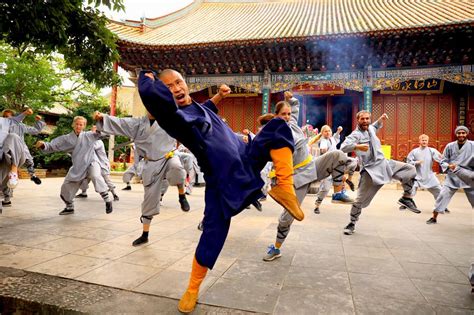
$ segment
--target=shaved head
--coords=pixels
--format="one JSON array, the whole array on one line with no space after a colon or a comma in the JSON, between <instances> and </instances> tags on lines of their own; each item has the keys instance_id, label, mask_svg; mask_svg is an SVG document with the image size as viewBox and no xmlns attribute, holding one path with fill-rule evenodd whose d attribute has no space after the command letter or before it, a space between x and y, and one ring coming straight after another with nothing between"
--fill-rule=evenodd
<instances>
[{"instance_id":1,"label":"shaved head","mask_svg":"<svg viewBox=\"0 0 474 315\"><path fill-rule=\"evenodd\" d=\"M162 79L162 77L172 74L179 75L182 79L183 77L180 72L177 71L173 69L168 68L163 70L158 74L158 78L161 79Z\"/></svg>"},{"instance_id":2,"label":"shaved head","mask_svg":"<svg viewBox=\"0 0 474 315\"><path fill-rule=\"evenodd\" d=\"M159 78L169 89L173 95L175 101L178 106L186 106L192 104L192 100L189 94L189 89L182 75L178 72L172 69L166 69L159 73Z\"/></svg>"}]
</instances>

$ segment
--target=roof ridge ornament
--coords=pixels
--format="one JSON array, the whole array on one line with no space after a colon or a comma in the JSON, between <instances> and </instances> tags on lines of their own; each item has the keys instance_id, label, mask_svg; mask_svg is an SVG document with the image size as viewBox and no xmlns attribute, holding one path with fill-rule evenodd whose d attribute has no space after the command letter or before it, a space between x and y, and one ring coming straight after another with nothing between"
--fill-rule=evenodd
<instances>
[{"instance_id":1,"label":"roof ridge ornament","mask_svg":"<svg viewBox=\"0 0 474 315\"><path fill-rule=\"evenodd\" d=\"M146 23L147 19L145 13L146 12L143 12L143 16L140 19L140 31L141 33L145 33L147 31L147 27Z\"/></svg>"}]
</instances>

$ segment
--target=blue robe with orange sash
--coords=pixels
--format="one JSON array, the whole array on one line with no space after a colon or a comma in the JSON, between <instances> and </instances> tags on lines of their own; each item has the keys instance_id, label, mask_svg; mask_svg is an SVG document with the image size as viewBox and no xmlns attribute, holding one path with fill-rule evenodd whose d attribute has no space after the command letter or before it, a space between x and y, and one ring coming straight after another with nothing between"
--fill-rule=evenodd
<instances>
[{"instance_id":1,"label":"blue robe with orange sash","mask_svg":"<svg viewBox=\"0 0 474 315\"><path fill-rule=\"evenodd\" d=\"M163 129L172 137L176 139L189 149L195 156L203 172L206 183L204 219L203 224L204 229L195 253L198 263L212 269L223 246L230 226L231 217L239 213L249 205L263 196L261 189L264 184L260 176L260 172L267 162L271 161L270 150L288 147L292 150L294 146L291 130L283 119L272 119L249 144L245 144L242 139L233 132L217 114L217 108L210 100L202 104L193 101L191 105L180 107L176 105L172 94L167 87L158 79L153 80L145 76L143 71L139 77L138 84L140 96L146 108L155 118Z\"/></svg>"}]
</instances>

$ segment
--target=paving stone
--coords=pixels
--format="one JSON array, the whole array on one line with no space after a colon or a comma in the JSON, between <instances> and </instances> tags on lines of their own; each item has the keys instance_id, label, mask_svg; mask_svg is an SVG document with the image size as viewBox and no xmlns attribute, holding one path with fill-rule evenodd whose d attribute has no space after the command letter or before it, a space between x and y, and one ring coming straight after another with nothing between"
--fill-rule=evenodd
<instances>
[{"instance_id":1,"label":"paving stone","mask_svg":"<svg viewBox=\"0 0 474 315\"><path fill-rule=\"evenodd\" d=\"M281 207L270 199L264 203L264 212L258 212L252 209L233 217L227 241L213 270L209 271L200 291L200 301L194 314L244 314L248 312L305 314L354 314L472 314L472 297L467 279L467 272L474 257L472 242L472 210L467 206L464 194L455 194L450 205L451 215L440 216L437 226L426 225L425 221L431 215L432 195L425 191L417 193L417 204L424 209L421 215L401 211L389 200L397 201L401 191L382 189L369 207L364 210L354 235L343 235L342 230L349 220L349 206L331 204L329 199L323 203L321 215L313 215L314 196L308 196L301 205L306 213L305 220L292 225L290 234L282 247L282 257L272 262L262 262L268 245L274 244ZM0 266L15 266L23 270L9 271L10 277L0 268L0 291L3 305L26 302L30 296L44 312L56 313L62 310L100 314L111 313L153 313L176 314L177 301L187 287L195 250L201 234L196 228L203 215L203 188L197 187L189 198L192 210L186 214L179 209L175 193L166 194L161 212L152 222L148 244L134 248L130 245L142 232L142 225L139 221L141 203L143 199L143 186L135 184L131 192L120 192L121 201L114 203L114 212L106 216L102 199L92 191L88 199L76 201L76 214L68 216L56 215L65 206L59 198L51 198L51 191L59 191L63 178L46 178L39 190L30 180L21 180L15 191L17 197L35 191L34 198L15 198L13 207L5 209L0 218ZM18 300L2 289L9 290ZM82 279L77 281L60 277Z\"/></svg>"},{"instance_id":2,"label":"paving stone","mask_svg":"<svg viewBox=\"0 0 474 315\"><path fill-rule=\"evenodd\" d=\"M354 302L356 311L356 314L367 315L392 314L403 315L423 315L436 314L436 313L432 306L428 304L420 302L416 302L408 300L402 300L386 297L378 297L375 299L369 296L359 296L354 298ZM444 315L449 313L440 313Z\"/></svg>"},{"instance_id":3,"label":"paving stone","mask_svg":"<svg viewBox=\"0 0 474 315\"><path fill-rule=\"evenodd\" d=\"M465 308L474 310L474 299L471 293L471 286L466 284L466 285L442 282L413 279L412 281L430 303L435 304L455 307L456 308Z\"/></svg>"},{"instance_id":4,"label":"paving stone","mask_svg":"<svg viewBox=\"0 0 474 315\"><path fill-rule=\"evenodd\" d=\"M318 289L306 289L295 287L287 287L283 287L274 311L273 314L354 314L354 308L351 294L340 292L335 292L331 290L326 290L322 288Z\"/></svg>"},{"instance_id":5,"label":"paving stone","mask_svg":"<svg viewBox=\"0 0 474 315\"><path fill-rule=\"evenodd\" d=\"M422 303L426 301L423 296L410 280L406 278L394 277L382 275L374 275L353 273L349 273L350 281L354 298L370 298L374 299L385 298L391 298L403 300L407 300Z\"/></svg>"},{"instance_id":6,"label":"paving stone","mask_svg":"<svg viewBox=\"0 0 474 315\"><path fill-rule=\"evenodd\" d=\"M202 303L256 312L271 313L275 306L280 293L280 288L263 285L257 282L251 283L247 281L220 278L204 293L200 299Z\"/></svg>"}]
</instances>

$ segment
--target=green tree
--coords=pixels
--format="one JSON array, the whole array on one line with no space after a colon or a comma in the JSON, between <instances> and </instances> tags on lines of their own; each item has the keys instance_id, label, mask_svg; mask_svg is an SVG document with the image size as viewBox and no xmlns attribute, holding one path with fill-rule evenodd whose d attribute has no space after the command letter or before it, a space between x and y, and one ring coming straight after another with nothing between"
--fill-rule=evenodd
<instances>
[{"instance_id":1,"label":"green tree","mask_svg":"<svg viewBox=\"0 0 474 315\"><path fill-rule=\"evenodd\" d=\"M24 106L28 106L34 110L52 107L55 98L52 92L60 87L61 81L52 66L48 56L36 55L30 52L26 52L21 56L17 56L12 48L6 45L0 45L0 109L11 108L20 111Z\"/></svg>"},{"instance_id":2,"label":"green tree","mask_svg":"<svg viewBox=\"0 0 474 315\"><path fill-rule=\"evenodd\" d=\"M123 0L89 0L87 4L82 0L1 0L0 5L0 38L17 49L20 56L30 48L34 48L35 53L46 53L57 52L63 55L66 65L70 68L81 72L86 80L95 84L100 87L109 86L119 83L119 78L113 71L113 62L118 61L119 57L116 44L116 36L106 28L107 18L96 8L102 4L114 10L123 10Z\"/></svg>"}]
</instances>

